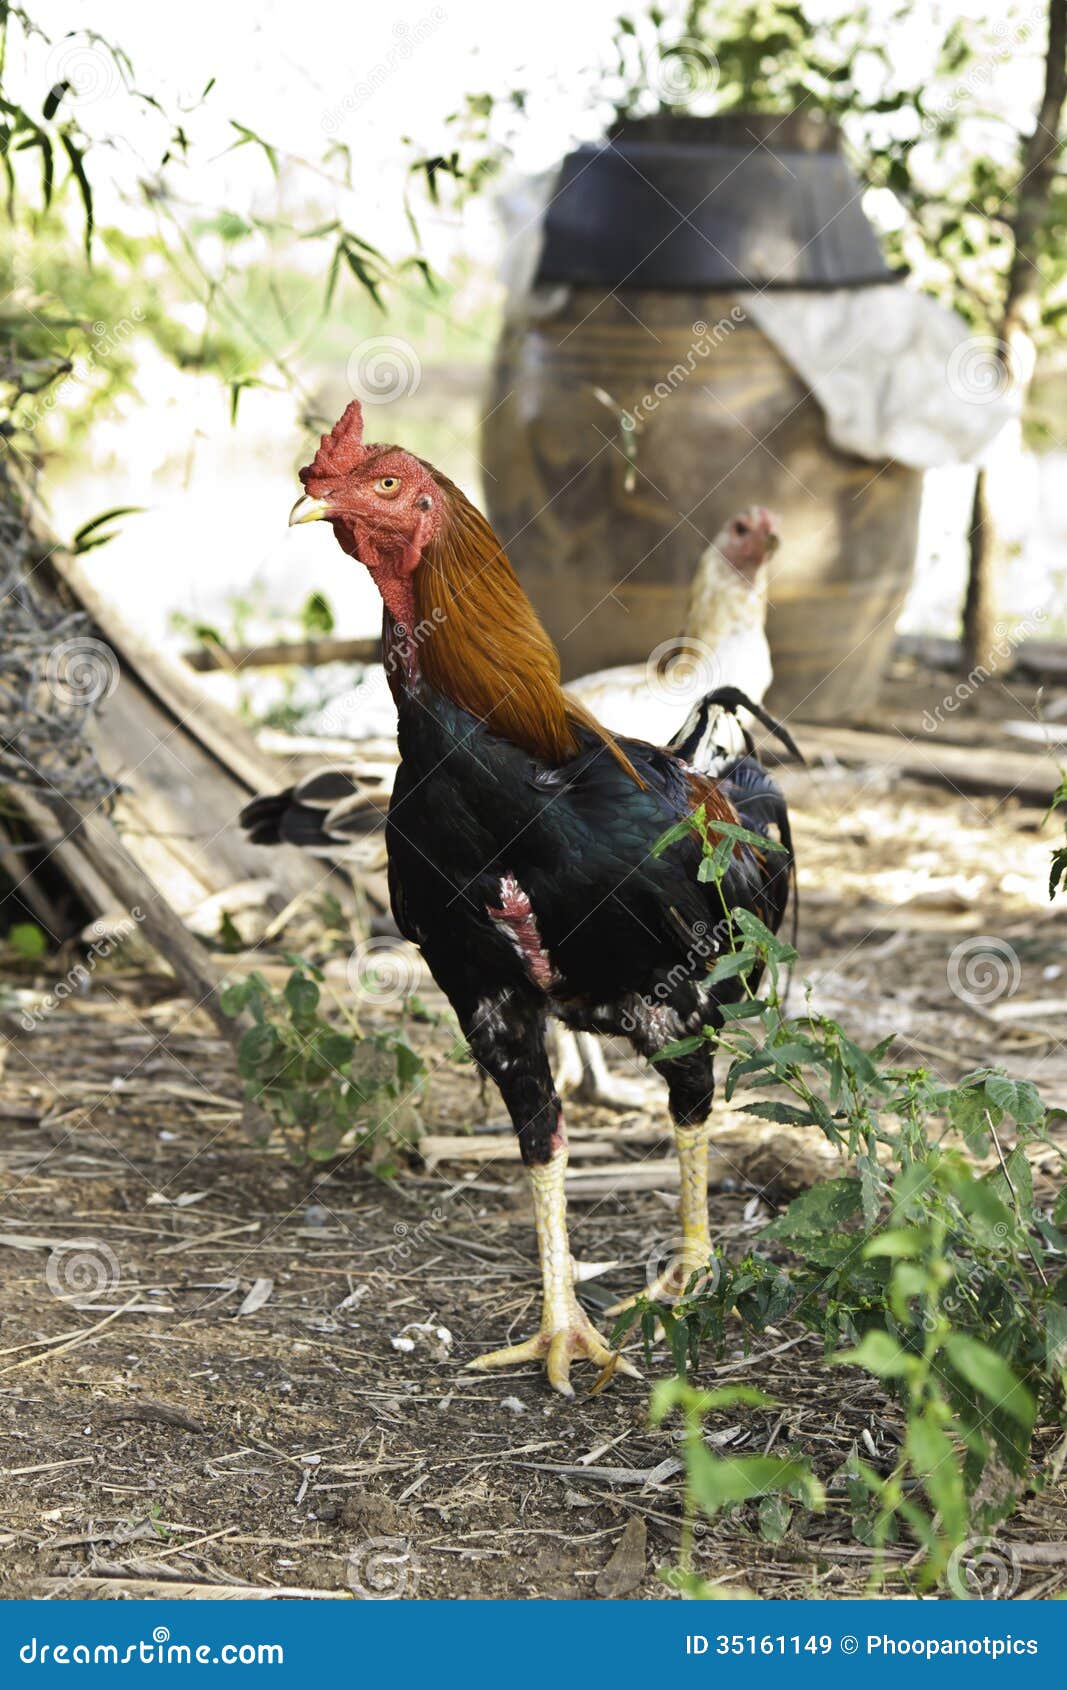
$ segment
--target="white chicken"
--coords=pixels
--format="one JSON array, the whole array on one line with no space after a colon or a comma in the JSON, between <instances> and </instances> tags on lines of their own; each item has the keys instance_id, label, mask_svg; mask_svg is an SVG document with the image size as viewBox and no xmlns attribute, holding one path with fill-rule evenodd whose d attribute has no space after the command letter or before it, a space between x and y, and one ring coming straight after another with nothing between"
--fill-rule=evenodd
<instances>
[{"instance_id":1,"label":"white chicken","mask_svg":"<svg viewBox=\"0 0 1067 1690\"><path fill-rule=\"evenodd\" d=\"M659 644L643 664L632 664L599 671L567 684L567 691L588 707L599 720L618 733L658 744L668 744L688 706L695 705L708 691L723 686L737 686L755 702L761 704L772 679L771 656L765 629L767 586L763 566L780 544L776 520L764 507L751 507L727 522L699 560L692 583L683 634Z\"/></svg>"}]
</instances>

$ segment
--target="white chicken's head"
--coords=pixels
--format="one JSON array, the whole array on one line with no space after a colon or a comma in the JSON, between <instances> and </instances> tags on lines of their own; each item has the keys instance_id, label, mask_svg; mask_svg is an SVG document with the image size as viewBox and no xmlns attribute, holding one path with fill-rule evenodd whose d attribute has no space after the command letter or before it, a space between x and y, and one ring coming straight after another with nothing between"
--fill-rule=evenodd
<instances>
[{"instance_id":1,"label":"white chicken's head","mask_svg":"<svg viewBox=\"0 0 1067 1690\"><path fill-rule=\"evenodd\" d=\"M777 518L764 506L750 506L730 519L717 534L714 543L716 550L740 575L753 580L763 565L776 551L781 541Z\"/></svg>"}]
</instances>

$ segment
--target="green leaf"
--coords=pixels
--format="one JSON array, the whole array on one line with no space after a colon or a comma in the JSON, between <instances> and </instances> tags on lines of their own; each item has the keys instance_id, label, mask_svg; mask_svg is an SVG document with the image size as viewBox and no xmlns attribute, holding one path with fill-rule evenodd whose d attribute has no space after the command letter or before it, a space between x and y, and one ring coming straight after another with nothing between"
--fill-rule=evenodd
<instances>
[{"instance_id":1,"label":"green leaf","mask_svg":"<svg viewBox=\"0 0 1067 1690\"><path fill-rule=\"evenodd\" d=\"M241 1064L250 1067L258 1067L273 1059L281 1044L280 1038L275 1028L268 1024L258 1024L248 1029L243 1033L238 1045L238 1054Z\"/></svg>"},{"instance_id":2,"label":"green leaf","mask_svg":"<svg viewBox=\"0 0 1067 1690\"><path fill-rule=\"evenodd\" d=\"M301 612L301 621L306 634L310 638L326 636L332 633L336 626L334 614L328 600L324 594L315 590L307 598Z\"/></svg>"},{"instance_id":3,"label":"green leaf","mask_svg":"<svg viewBox=\"0 0 1067 1690\"><path fill-rule=\"evenodd\" d=\"M48 949L48 940L40 926L32 922L14 923L8 931L7 938L10 948L25 959L34 959L45 954Z\"/></svg>"},{"instance_id":4,"label":"green leaf","mask_svg":"<svg viewBox=\"0 0 1067 1690\"><path fill-rule=\"evenodd\" d=\"M219 996L220 1006L224 1014L231 1017L239 1015L246 1007L252 992L252 987L249 981L243 980L228 984L221 989Z\"/></svg>"},{"instance_id":5,"label":"green leaf","mask_svg":"<svg viewBox=\"0 0 1067 1690\"><path fill-rule=\"evenodd\" d=\"M254 144L262 150L268 161L275 178L279 176L279 163L276 149L268 142L251 129L235 120L229 119L230 124L238 133L240 139L233 143L233 150L247 144Z\"/></svg>"},{"instance_id":6,"label":"green leaf","mask_svg":"<svg viewBox=\"0 0 1067 1690\"><path fill-rule=\"evenodd\" d=\"M767 1002L758 998L750 999L745 998L736 1003L718 1005L718 1012L724 1022L762 1017L768 1010Z\"/></svg>"},{"instance_id":7,"label":"green leaf","mask_svg":"<svg viewBox=\"0 0 1067 1690\"><path fill-rule=\"evenodd\" d=\"M733 917L736 925L752 945L765 955L783 961L795 960L796 953L792 947L780 939L753 913L743 908L739 908L733 911Z\"/></svg>"},{"instance_id":8,"label":"green leaf","mask_svg":"<svg viewBox=\"0 0 1067 1690\"><path fill-rule=\"evenodd\" d=\"M928 1408L922 1415L909 1414L907 1423L905 1449L917 1474L922 1478L930 1501L940 1514L942 1530L951 1541L958 1542L966 1537L968 1528L968 1508L961 1465L955 1449L932 1410Z\"/></svg>"},{"instance_id":9,"label":"green leaf","mask_svg":"<svg viewBox=\"0 0 1067 1690\"><path fill-rule=\"evenodd\" d=\"M332 1031L323 1035L318 1042L317 1048L324 1062L334 1069L339 1069L350 1060L356 1050L354 1038L346 1034Z\"/></svg>"},{"instance_id":10,"label":"green leaf","mask_svg":"<svg viewBox=\"0 0 1067 1690\"><path fill-rule=\"evenodd\" d=\"M869 1240L864 1247L863 1255L868 1258L887 1257L894 1259L915 1259L922 1255L925 1243L925 1236L920 1230L913 1228L888 1229Z\"/></svg>"},{"instance_id":11,"label":"green leaf","mask_svg":"<svg viewBox=\"0 0 1067 1690\"><path fill-rule=\"evenodd\" d=\"M858 1179L843 1177L819 1183L801 1194L791 1202L785 1213L767 1226L761 1236L765 1238L802 1240L837 1232L861 1211L860 1183Z\"/></svg>"},{"instance_id":12,"label":"green leaf","mask_svg":"<svg viewBox=\"0 0 1067 1690\"><path fill-rule=\"evenodd\" d=\"M666 1045L656 1052L652 1059L655 1062L666 1061L692 1054L706 1045L706 1038L702 1035L693 1035Z\"/></svg>"},{"instance_id":13,"label":"green leaf","mask_svg":"<svg viewBox=\"0 0 1067 1690\"><path fill-rule=\"evenodd\" d=\"M1034 1203L1033 1170L1022 1146L1018 1145L1006 1156L1004 1166L992 1170L986 1179L1010 1213L1016 1214L1023 1225L1028 1226L1034 1223Z\"/></svg>"},{"instance_id":14,"label":"green leaf","mask_svg":"<svg viewBox=\"0 0 1067 1690\"><path fill-rule=\"evenodd\" d=\"M764 851L783 852L787 849L783 844L761 833L755 832L739 824L716 820L706 826L709 838L716 840L725 839L750 845Z\"/></svg>"},{"instance_id":15,"label":"green leaf","mask_svg":"<svg viewBox=\"0 0 1067 1690\"><path fill-rule=\"evenodd\" d=\"M739 1112L752 1114L760 1118L785 1125L819 1125L811 1110L797 1108L794 1106L771 1100L763 1100L739 1107Z\"/></svg>"},{"instance_id":16,"label":"green leaf","mask_svg":"<svg viewBox=\"0 0 1067 1690\"><path fill-rule=\"evenodd\" d=\"M243 942L240 932L228 911L223 910L220 915L217 937L218 942L227 952L234 953L243 948Z\"/></svg>"},{"instance_id":17,"label":"green leaf","mask_svg":"<svg viewBox=\"0 0 1067 1690\"><path fill-rule=\"evenodd\" d=\"M86 256L91 258L92 238L94 230L94 214L92 189L84 165L84 152L77 146L66 128L59 131L59 138L68 159L72 174L77 184L85 215L84 245Z\"/></svg>"},{"instance_id":18,"label":"green leaf","mask_svg":"<svg viewBox=\"0 0 1067 1690\"><path fill-rule=\"evenodd\" d=\"M788 1502L780 1495L766 1495L761 1502L758 1511L758 1525L761 1538L765 1541L774 1544L779 1542L787 1535L792 1515L792 1510Z\"/></svg>"},{"instance_id":19,"label":"green leaf","mask_svg":"<svg viewBox=\"0 0 1067 1690\"><path fill-rule=\"evenodd\" d=\"M76 555L82 554L100 545L105 544L115 537L114 532L104 535L99 532L106 524L131 514L142 514L145 507L119 506L107 510L91 519L80 527L72 537L71 548Z\"/></svg>"},{"instance_id":20,"label":"green leaf","mask_svg":"<svg viewBox=\"0 0 1067 1690\"><path fill-rule=\"evenodd\" d=\"M65 94L69 91L71 84L66 80L62 80L53 86L46 97L42 110L42 114L45 121L51 121L55 114Z\"/></svg>"},{"instance_id":21,"label":"green leaf","mask_svg":"<svg viewBox=\"0 0 1067 1690\"><path fill-rule=\"evenodd\" d=\"M775 1406L772 1399L754 1387L741 1385L725 1385L706 1390L699 1389L680 1377L660 1380L653 1389L650 1407L650 1418L653 1425L659 1425L673 1409L681 1407L702 1417L714 1411L740 1406L756 1408L767 1408ZM655 1326L654 1317L650 1325Z\"/></svg>"},{"instance_id":22,"label":"green leaf","mask_svg":"<svg viewBox=\"0 0 1067 1690\"><path fill-rule=\"evenodd\" d=\"M775 1489L788 1488L811 1478L805 1462L761 1455L719 1459L713 1457L704 1445L692 1446L687 1453L687 1479L692 1495L703 1511L712 1516L724 1505L741 1502Z\"/></svg>"},{"instance_id":23,"label":"green leaf","mask_svg":"<svg viewBox=\"0 0 1067 1690\"><path fill-rule=\"evenodd\" d=\"M964 1379L998 1409L1002 1409L1022 1426L1027 1434L1032 1430L1036 1409L1032 1395L1020 1381L1004 1359L988 1346L969 1335L954 1332L947 1338L945 1348L952 1365Z\"/></svg>"},{"instance_id":24,"label":"green leaf","mask_svg":"<svg viewBox=\"0 0 1067 1690\"><path fill-rule=\"evenodd\" d=\"M961 1133L969 1151L975 1156L983 1156L989 1148L991 1133L987 1099L984 1092L971 1087L959 1087L948 1094L948 1118L953 1127ZM1001 1117L998 1111L996 1118L997 1123Z\"/></svg>"},{"instance_id":25,"label":"green leaf","mask_svg":"<svg viewBox=\"0 0 1067 1690\"><path fill-rule=\"evenodd\" d=\"M683 840L702 827L704 816L703 806L690 816L672 825L660 835L653 845L651 854L655 857L659 857L673 844Z\"/></svg>"},{"instance_id":26,"label":"green leaf","mask_svg":"<svg viewBox=\"0 0 1067 1690\"><path fill-rule=\"evenodd\" d=\"M402 1086L409 1087L425 1072L425 1063L420 1055L401 1039L394 1045L397 1077Z\"/></svg>"},{"instance_id":27,"label":"green leaf","mask_svg":"<svg viewBox=\"0 0 1067 1690\"><path fill-rule=\"evenodd\" d=\"M907 1373L914 1359L885 1331L871 1330L864 1335L859 1345L852 1349L835 1353L832 1359L835 1364L859 1367L881 1378L901 1377Z\"/></svg>"},{"instance_id":28,"label":"green leaf","mask_svg":"<svg viewBox=\"0 0 1067 1690\"><path fill-rule=\"evenodd\" d=\"M1009 1115L1020 1125L1036 1124L1044 1118L1045 1110L1040 1095L1030 1081L1014 1081L1001 1074L990 1074L985 1081L985 1089L988 1096L1004 1113Z\"/></svg>"},{"instance_id":29,"label":"green leaf","mask_svg":"<svg viewBox=\"0 0 1067 1690\"><path fill-rule=\"evenodd\" d=\"M708 983L713 984L749 972L757 961L755 950L744 949L728 953L718 959L707 976Z\"/></svg>"},{"instance_id":30,"label":"green leaf","mask_svg":"<svg viewBox=\"0 0 1067 1690\"><path fill-rule=\"evenodd\" d=\"M320 1000L320 991L316 984L301 974L294 973L288 980L284 989L284 997L295 1017L305 1018L314 1015Z\"/></svg>"}]
</instances>

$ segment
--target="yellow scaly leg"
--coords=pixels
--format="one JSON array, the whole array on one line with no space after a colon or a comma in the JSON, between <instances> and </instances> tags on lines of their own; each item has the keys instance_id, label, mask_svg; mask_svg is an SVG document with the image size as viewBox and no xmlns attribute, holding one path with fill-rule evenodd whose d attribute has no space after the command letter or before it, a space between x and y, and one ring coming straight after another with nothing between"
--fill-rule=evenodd
<instances>
[{"instance_id":1,"label":"yellow scaly leg","mask_svg":"<svg viewBox=\"0 0 1067 1690\"><path fill-rule=\"evenodd\" d=\"M633 1305L639 1295L646 1294L652 1301L675 1302L681 1296L693 1274L706 1268L712 1256L707 1207L709 1131L706 1122L693 1126L675 1125L675 1138L680 1170L680 1212L681 1236L673 1245L668 1264L647 1287L646 1292L627 1297L607 1311L612 1316Z\"/></svg>"},{"instance_id":2,"label":"yellow scaly leg","mask_svg":"<svg viewBox=\"0 0 1067 1690\"><path fill-rule=\"evenodd\" d=\"M543 1287L543 1308L539 1332L527 1341L479 1357L467 1365L480 1371L544 1360L550 1385L566 1397L575 1395L568 1376L572 1360L578 1356L592 1361L602 1370L608 1367L636 1378L641 1376L631 1362L613 1352L579 1304L574 1291L574 1272L567 1231L564 1184L567 1161L566 1147L559 1148L547 1163L529 1168Z\"/></svg>"}]
</instances>

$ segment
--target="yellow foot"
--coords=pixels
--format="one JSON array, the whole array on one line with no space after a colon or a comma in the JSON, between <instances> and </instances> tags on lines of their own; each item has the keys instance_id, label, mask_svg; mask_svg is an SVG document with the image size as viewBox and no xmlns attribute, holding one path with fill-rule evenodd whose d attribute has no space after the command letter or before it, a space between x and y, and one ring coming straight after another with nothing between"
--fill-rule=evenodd
<instances>
[{"instance_id":1,"label":"yellow foot","mask_svg":"<svg viewBox=\"0 0 1067 1690\"><path fill-rule=\"evenodd\" d=\"M564 1323L543 1325L539 1332L523 1343L501 1349L475 1359L466 1365L475 1370L490 1370L544 1360L549 1384L564 1396L573 1397L575 1393L569 1378L570 1363L576 1358L588 1359L601 1370L605 1384L615 1371L635 1378L641 1377L637 1368L627 1359L611 1349L576 1302Z\"/></svg>"}]
</instances>

